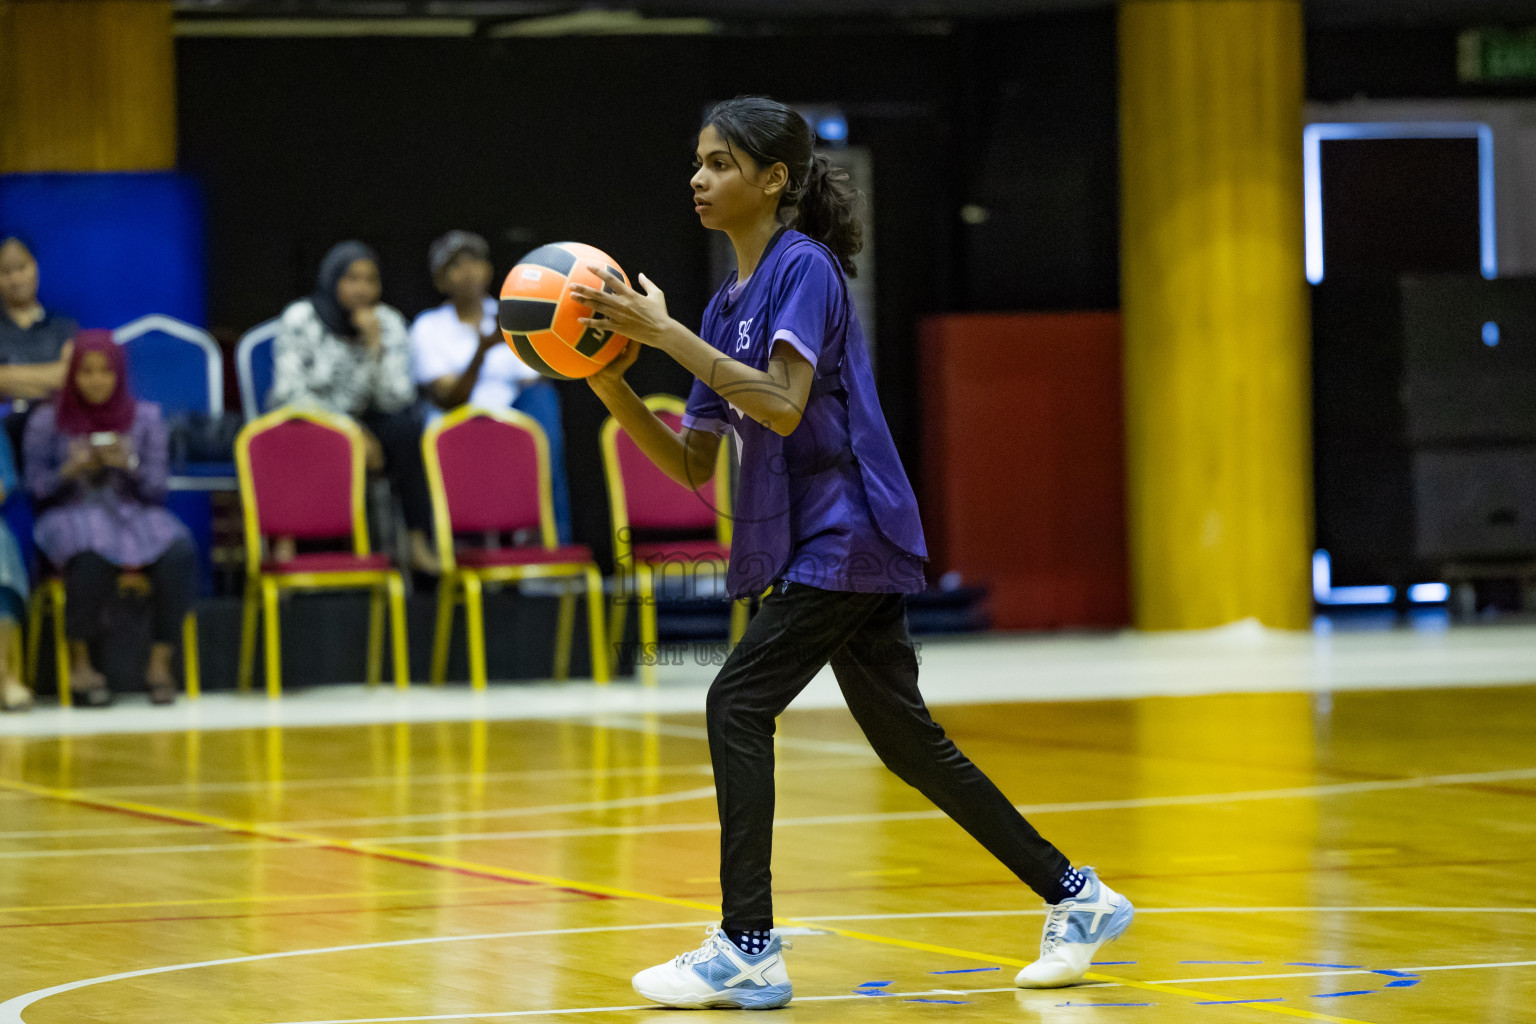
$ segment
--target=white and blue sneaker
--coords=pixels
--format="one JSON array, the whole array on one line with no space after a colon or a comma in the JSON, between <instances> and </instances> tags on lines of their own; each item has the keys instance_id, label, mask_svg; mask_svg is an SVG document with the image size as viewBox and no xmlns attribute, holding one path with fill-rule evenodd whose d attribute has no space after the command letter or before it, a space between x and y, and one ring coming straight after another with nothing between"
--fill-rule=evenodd
<instances>
[{"instance_id":1,"label":"white and blue sneaker","mask_svg":"<svg viewBox=\"0 0 1536 1024\"><path fill-rule=\"evenodd\" d=\"M1078 895L1049 906L1043 930L1039 958L1018 973L1014 982L1020 988L1052 988L1072 985L1083 979L1097 950L1120 936L1132 923L1134 908L1131 902L1100 881L1091 866L1079 869L1087 880Z\"/></svg>"},{"instance_id":2,"label":"white and blue sneaker","mask_svg":"<svg viewBox=\"0 0 1536 1024\"><path fill-rule=\"evenodd\" d=\"M789 1004L793 993L781 952L788 946L775 930L762 953L751 956L740 949L712 924L700 948L681 955L668 962L640 972L633 977L633 988L643 997L666 1006L681 1009L734 1008L751 1009L773 1009Z\"/></svg>"}]
</instances>

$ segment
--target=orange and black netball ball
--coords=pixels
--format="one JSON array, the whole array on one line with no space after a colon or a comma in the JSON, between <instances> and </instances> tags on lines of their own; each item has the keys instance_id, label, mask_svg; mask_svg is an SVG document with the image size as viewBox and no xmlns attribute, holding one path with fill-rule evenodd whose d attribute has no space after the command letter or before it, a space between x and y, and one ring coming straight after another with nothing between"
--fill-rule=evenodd
<instances>
[{"instance_id":1,"label":"orange and black netball ball","mask_svg":"<svg viewBox=\"0 0 1536 1024\"><path fill-rule=\"evenodd\" d=\"M570 241L546 244L525 255L509 273L500 292L499 325L508 344L523 362L546 377L557 379L582 379L598 371L622 351L628 339L596 325L582 325L579 319L592 316L592 310L575 299L570 290L575 283L595 289L606 289L605 283L587 268L589 264L601 265L628 283L628 277L607 254L592 246Z\"/></svg>"}]
</instances>

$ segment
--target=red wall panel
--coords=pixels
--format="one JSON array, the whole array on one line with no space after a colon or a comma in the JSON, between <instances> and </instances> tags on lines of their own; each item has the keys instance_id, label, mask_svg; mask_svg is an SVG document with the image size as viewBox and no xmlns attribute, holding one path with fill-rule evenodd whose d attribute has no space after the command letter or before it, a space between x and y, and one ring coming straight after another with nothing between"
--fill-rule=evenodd
<instances>
[{"instance_id":1,"label":"red wall panel","mask_svg":"<svg viewBox=\"0 0 1536 1024\"><path fill-rule=\"evenodd\" d=\"M934 573L958 570L966 583L988 586L993 623L999 629L1047 629L1078 626L1114 627L1129 622L1126 544L1120 317L1116 312L1036 314L955 314L927 318L920 329L924 376L924 519Z\"/></svg>"}]
</instances>

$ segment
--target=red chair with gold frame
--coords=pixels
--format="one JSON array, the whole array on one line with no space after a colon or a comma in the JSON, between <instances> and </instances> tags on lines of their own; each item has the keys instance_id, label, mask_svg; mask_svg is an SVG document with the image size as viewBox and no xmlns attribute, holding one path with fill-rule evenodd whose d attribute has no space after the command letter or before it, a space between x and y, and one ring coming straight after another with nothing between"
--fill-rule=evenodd
<instances>
[{"instance_id":1,"label":"red chair with gold frame","mask_svg":"<svg viewBox=\"0 0 1536 1024\"><path fill-rule=\"evenodd\" d=\"M658 631L655 599L657 576L665 577L669 570L695 574L707 564L723 585L730 554L731 531L729 471L729 438L721 442L715 475L696 491L677 483L655 466L611 416L601 427L600 440L609 500L616 582L609 625L615 661L629 599L638 602L639 634L642 655L657 651ZM645 405L675 431L680 430L686 403L672 395L658 394L643 398ZM634 543L634 529L714 532L714 539ZM731 609L730 639L734 645L746 628L748 600L736 600ZM644 684L656 684L654 657L636 658Z\"/></svg>"},{"instance_id":2,"label":"red chair with gold frame","mask_svg":"<svg viewBox=\"0 0 1536 1024\"><path fill-rule=\"evenodd\" d=\"M484 689L487 681L482 593L484 584L560 578L582 581L586 590L592 678L602 684L610 679L602 610L604 597L601 574L587 545L558 545L553 508L548 439L537 421L521 412L461 406L426 428L421 441L432 500L435 540L444 575L439 587L431 679L436 686L445 680L454 608L461 599L465 606L470 679L474 689ZM576 593L569 591L561 594L553 676L565 680L569 671ZM538 543L505 547L469 547L456 544L456 534L514 534L527 530L538 530Z\"/></svg>"},{"instance_id":3,"label":"red chair with gold frame","mask_svg":"<svg viewBox=\"0 0 1536 1024\"><path fill-rule=\"evenodd\" d=\"M361 429L349 418L316 410L282 407L247 424L236 438L236 458L244 515L247 568L238 681L240 690L249 690L259 612L265 623L266 689L272 699L281 694L280 597L283 591L361 589L371 592L367 682L378 684L382 665L383 616L388 601L396 687L403 689L410 685L403 579L385 555L370 553L365 513L365 445ZM280 564L264 554L264 539L282 536L298 539L350 539L351 551L303 552Z\"/></svg>"}]
</instances>

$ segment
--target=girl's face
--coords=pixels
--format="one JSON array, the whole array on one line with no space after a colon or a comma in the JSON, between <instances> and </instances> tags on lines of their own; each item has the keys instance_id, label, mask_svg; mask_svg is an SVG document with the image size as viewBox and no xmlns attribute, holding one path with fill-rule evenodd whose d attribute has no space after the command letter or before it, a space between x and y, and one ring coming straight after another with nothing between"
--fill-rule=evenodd
<instances>
[{"instance_id":1,"label":"girl's face","mask_svg":"<svg viewBox=\"0 0 1536 1024\"><path fill-rule=\"evenodd\" d=\"M763 169L738 148L730 147L715 127L710 124L700 132L695 159L696 170L690 182L693 192L695 209L704 227L726 231L749 224L776 211L779 197L787 181L787 169L781 161Z\"/></svg>"},{"instance_id":2,"label":"girl's face","mask_svg":"<svg viewBox=\"0 0 1536 1024\"><path fill-rule=\"evenodd\" d=\"M10 307L20 309L29 307L35 302L38 288L38 270L36 261L22 244L12 241L0 247L0 301Z\"/></svg>"},{"instance_id":3,"label":"girl's face","mask_svg":"<svg viewBox=\"0 0 1536 1024\"><path fill-rule=\"evenodd\" d=\"M74 381L75 387L82 400L89 405L102 405L110 399L117 385L117 377L107 356L100 352L88 352L83 355L77 369Z\"/></svg>"},{"instance_id":4,"label":"girl's face","mask_svg":"<svg viewBox=\"0 0 1536 1024\"><path fill-rule=\"evenodd\" d=\"M378 267L371 259L360 259L352 262L337 284L336 294L339 304L351 311L368 308L378 304L381 297L381 285Z\"/></svg>"},{"instance_id":5,"label":"girl's face","mask_svg":"<svg viewBox=\"0 0 1536 1024\"><path fill-rule=\"evenodd\" d=\"M490 262L466 251L455 256L439 275L439 288L451 299L457 301L467 301L483 297L488 294L493 275L493 269Z\"/></svg>"}]
</instances>

